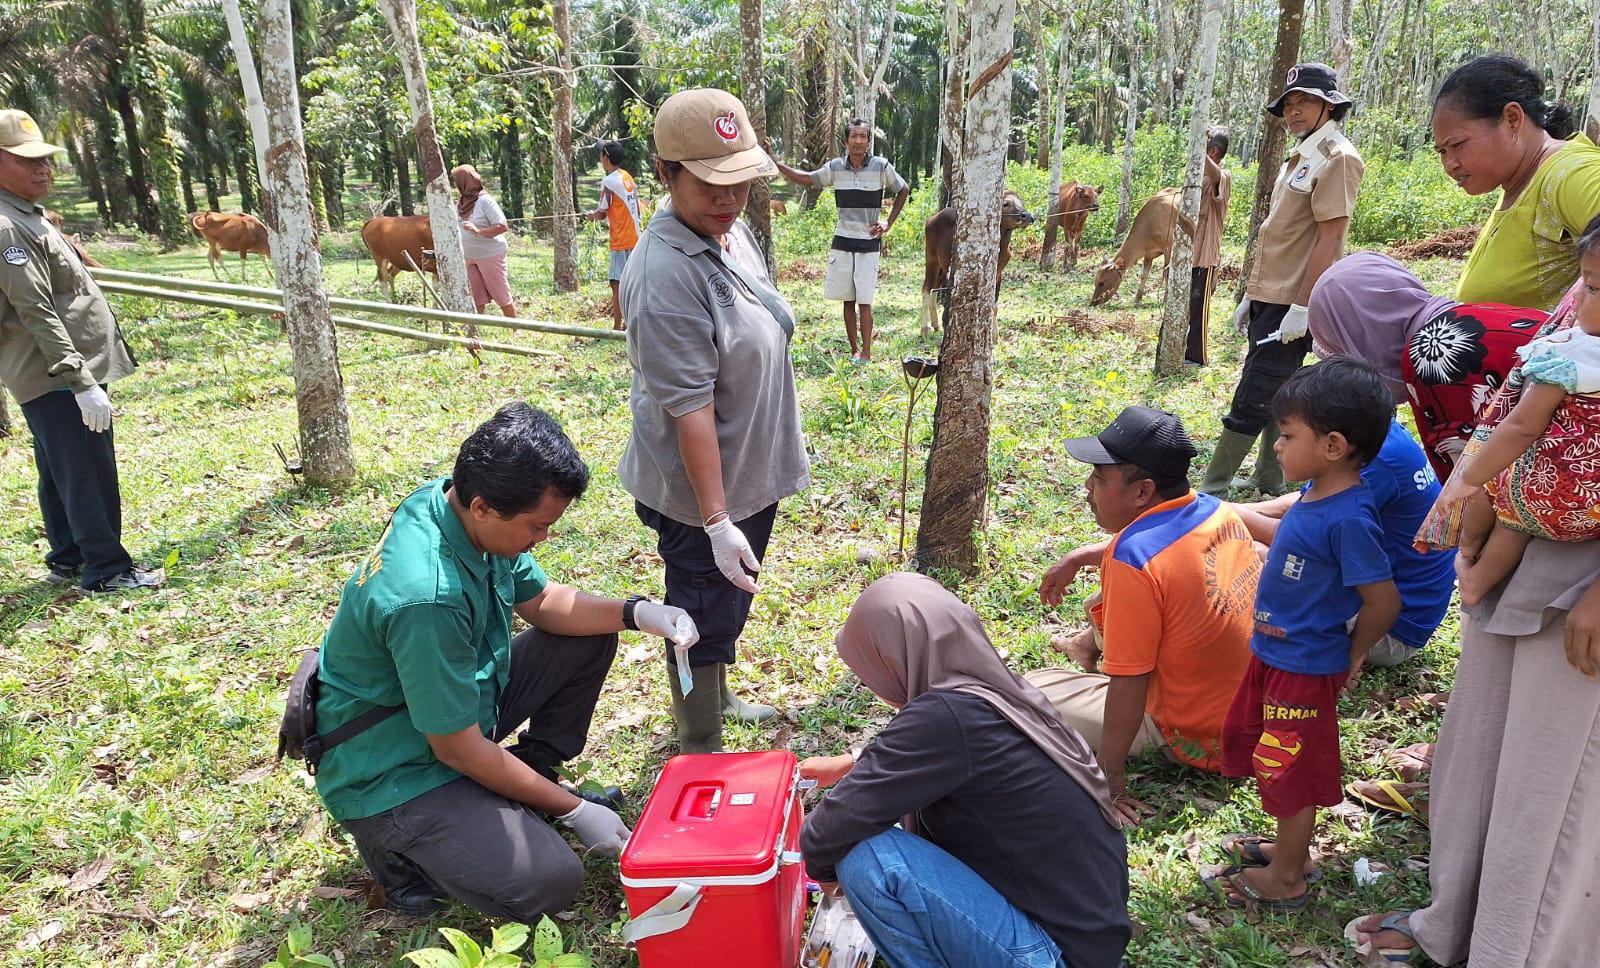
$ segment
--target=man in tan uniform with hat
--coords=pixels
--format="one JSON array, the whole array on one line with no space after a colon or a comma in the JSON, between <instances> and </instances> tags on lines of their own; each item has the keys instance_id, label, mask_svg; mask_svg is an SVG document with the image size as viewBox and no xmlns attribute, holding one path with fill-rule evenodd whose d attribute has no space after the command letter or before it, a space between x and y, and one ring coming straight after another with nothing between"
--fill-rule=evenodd
<instances>
[{"instance_id":1,"label":"man in tan uniform with hat","mask_svg":"<svg viewBox=\"0 0 1600 968\"><path fill-rule=\"evenodd\" d=\"M121 542L121 506L112 430L112 405L105 386L131 373L135 365L106 300L70 244L45 218L40 202L52 189L55 156L65 149L46 142L35 120L23 111L0 109L0 381L19 402L33 437L40 504L49 545L47 581L57 585L76 580L88 592L114 592L160 585L164 575L136 567Z\"/></svg>"}]
</instances>

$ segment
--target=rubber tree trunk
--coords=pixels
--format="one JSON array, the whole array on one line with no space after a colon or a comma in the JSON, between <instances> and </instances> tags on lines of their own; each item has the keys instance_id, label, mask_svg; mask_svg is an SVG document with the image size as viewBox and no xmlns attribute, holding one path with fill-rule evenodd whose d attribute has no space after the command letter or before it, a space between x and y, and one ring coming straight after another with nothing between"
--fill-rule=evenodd
<instances>
[{"instance_id":1,"label":"rubber tree trunk","mask_svg":"<svg viewBox=\"0 0 1600 968\"><path fill-rule=\"evenodd\" d=\"M142 116L145 149L148 156L150 177L156 194L156 217L155 230L168 249L190 234L185 219L184 201L180 187L180 161L171 134L168 118L168 102L162 80L165 70L152 51L145 0L125 0L130 46L128 54L134 94Z\"/></svg>"},{"instance_id":2,"label":"rubber tree trunk","mask_svg":"<svg viewBox=\"0 0 1600 968\"><path fill-rule=\"evenodd\" d=\"M1044 13L1046 0L1034 0L1032 7L1032 21L1035 67L1038 93L1036 123L1037 135L1036 167L1043 169L1051 164L1052 98L1051 69ZM1059 19L1065 24L1066 14Z\"/></svg>"},{"instance_id":3,"label":"rubber tree trunk","mask_svg":"<svg viewBox=\"0 0 1600 968\"><path fill-rule=\"evenodd\" d=\"M1353 48L1351 42L1352 14L1353 0L1327 0L1325 11L1329 62L1336 72L1341 90L1348 91L1354 86L1351 74Z\"/></svg>"},{"instance_id":4,"label":"rubber tree trunk","mask_svg":"<svg viewBox=\"0 0 1600 968\"><path fill-rule=\"evenodd\" d=\"M1205 158L1206 134L1211 107L1224 0L1204 0L1200 41L1192 86L1194 100L1190 118L1188 153L1181 205L1182 214L1198 226ZM1183 367L1188 329L1194 239L1179 229L1173 232L1173 242L1168 254L1168 285L1155 362L1155 373L1165 376L1179 372Z\"/></svg>"},{"instance_id":5,"label":"rubber tree trunk","mask_svg":"<svg viewBox=\"0 0 1600 968\"><path fill-rule=\"evenodd\" d=\"M1277 93L1288 73L1298 60L1303 30L1305 0L1280 0L1279 15L1272 66L1266 77L1262 97L1262 125L1257 159L1258 167L1245 257L1237 291L1239 300L1243 298L1257 255L1259 229L1267 214L1273 190L1285 152L1285 130L1281 122L1263 108Z\"/></svg>"},{"instance_id":6,"label":"rubber tree trunk","mask_svg":"<svg viewBox=\"0 0 1600 968\"><path fill-rule=\"evenodd\" d=\"M764 143L768 134L765 100L763 0L740 0L741 48L741 95L759 144ZM758 178L751 181L744 219L754 235L772 279L777 277L771 226L770 185L766 179Z\"/></svg>"},{"instance_id":7,"label":"rubber tree trunk","mask_svg":"<svg viewBox=\"0 0 1600 968\"><path fill-rule=\"evenodd\" d=\"M1138 111L1139 61L1137 30L1132 2L1123 2L1124 25L1127 60L1127 84L1121 176L1115 232L1118 237L1126 236L1132 215L1132 174Z\"/></svg>"},{"instance_id":8,"label":"rubber tree trunk","mask_svg":"<svg viewBox=\"0 0 1600 968\"><path fill-rule=\"evenodd\" d=\"M378 6L390 28L397 56L402 65L413 115L413 130L421 181L424 187L438 270L438 290L447 310L470 313L475 308L471 300L461 239L460 223L437 138L424 58L419 44L414 0L379 0Z\"/></svg>"},{"instance_id":9,"label":"rubber tree trunk","mask_svg":"<svg viewBox=\"0 0 1600 968\"><path fill-rule=\"evenodd\" d=\"M553 273L555 290L561 293L577 291L579 284L577 266L578 256L572 178L572 146L571 142L573 90L570 14L568 0L552 0L554 27L559 45L558 62L559 71L552 82L554 109L552 121L552 205Z\"/></svg>"},{"instance_id":10,"label":"rubber tree trunk","mask_svg":"<svg viewBox=\"0 0 1600 968\"><path fill-rule=\"evenodd\" d=\"M960 5L952 0L946 0L944 15L946 43L946 65L940 113L940 209L953 204L955 170L963 153L964 70L967 39L967 26L962 17Z\"/></svg>"},{"instance_id":11,"label":"rubber tree trunk","mask_svg":"<svg viewBox=\"0 0 1600 968\"><path fill-rule=\"evenodd\" d=\"M1590 49L1591 90L1586 109L1583 129L1591 141L1600 142L1600 0L1593 0L1592 7Z\"/></svg>"},{"instance_id":12,"label":"rubber tree trunk","mask_svg":"<svg viewBox=\"0 0 1600 968\"><path fill-rule=\"evenodd\" d=\"M896 0L889 0L881 17L869 17L867 11L868 0L857 0L855 25L853 33L853 54L848 57L855 86L854 97L854 116L867 121L870 138L868 152L874 151L876 126L875 118L877 98L891 59L897 8ZM868 24L882 19L879 45L875 53L869 46L870 35Z\"/></svg>"},{"instance_id":13,"label":"rubber tree trunk","mask_svg":"<svg viewBox=\"0 0 1600 968\"><path fill-rule=\"evenodd\" d=\"M240 77L246 110L245 115L260 185L265 189L267 149L272 140L268 126L266 107L243 19L239 0L223 0L224 13ZM252 182L248 175L248 166L242 156L237 161L240 192L246 212L251 208ZM269 248L277 247L269 224ZM289 17L286 7L284 17Z\"/></svg>"},{"instance_id":14,"label":"rubber tree trunk","mask_svg":"<svg viewBox=\"0 0 1600 968\"><path fill-rule=\"evenodd\" d=\"M1056 242L1058 226L1047 217L1049 213L1057 210L1063 177L1064 138L1066 97L1057 97L1054 106L1050 168L1051 172L1050 187L1046 205L1047 221L1041 254L1041 269L1047 271L1053 269L1057 261ZM1060 26L1060 33L1058 38L1057 77L1056 87L1058 92L1066 91L1069 76L1068 49L1070 32L1068 19L1064 13Z\"/></svg>"},{"instance_id":15,"label":"rubber tree trunk","mask_svg":"<svg viewBox=\"0 0 1600 968\"><path fill-rule=\"evenodd\" d=\"M319 486L343 486L356 477L349 417L313 222L310 182L301 131L290 0L260 0L263 96L270 142L263 174L267 190L264 219L274 237L273 257L283 297L293 362L301 458L307 483ZM224 0L235 9L238 0ZM248 56L247 46L239 56Z\"/></svg>"},{"instance_id":16,"label":"rubber tree trunk","mask_svg":"<svg viewBox=\"0 0 1600 968\"><path fill-rule=\"evenodd\" d=\"M977 533L984 521L989 480L988 463L996 278L1000 229L999 212L1010 123L1012 41L1016 0L968 0L966 7L968 30L962 77L964 82L963 148L955 169L954 200L957 211L952 306L941 350L933 440L919 525L916 554L918 569L947 568L970 574L979 567Z\"/></svg>"}]
</instances>

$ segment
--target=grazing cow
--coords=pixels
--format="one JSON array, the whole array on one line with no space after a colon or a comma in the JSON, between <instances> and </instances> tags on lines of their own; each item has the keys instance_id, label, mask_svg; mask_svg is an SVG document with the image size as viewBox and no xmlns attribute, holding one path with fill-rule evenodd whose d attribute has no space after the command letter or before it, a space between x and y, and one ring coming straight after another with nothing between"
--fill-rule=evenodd
<instances>
[{"instance_id":1,"label":"grazing cow","mask_svg":"<svg viewBox=\"0 0 1600 968\"><path fill-rule=\"evenodd\" d=\"M87 267L102 267L104 266L88 254L82 245L79 235L75 233L68 235L65 231L65 227L61 215L53 210L45 209L44 218L61 234L63 238L72 248L83 264Z\"/></svg>"},{"instance_id":2,"label":"grazing cow","mask_svg":"<svg viewBox=\"0 0 1600 968\"><path fill-rule=\"evenodd\" d=\"M1097 306L1109 301L1117 292L1128 268L1133 262L1142 260L1143 264L1134 304L1139 305L1144 296L1153 260L1159 256L1164 259L1163 286L1170 266L1170 251L1173 243L1175 226L1181 227L1186 235L1193 237L1195 227L1193 221L1181 216L1181 188L1166 188L1149 198L1138 212L1125 239L1112 260L1098 269L1090 305Z\"/></svg>"},{"instance_id":3,"label":"grazing cow","mask_svg":"<svg viewBox=\"0 0 1600 968\"><path fill-rule=\"evenodd\" d=\"M413 271L405 256L408 252L420 270L438 275L430 223L427 215L408 216L377 216L364 223L361 230L361 237L372 256L376 266L378 282L387 288L390 301L395 301L394 278L399 271Z\"/></svg>"},{"instance_id":4,"label":"grazing cow","mask_svg":"<svg viewBox=\"0 0 1600 968\"><path fill-rule=\"evenodd\" d=\"M257 254L263 257L270 275L272 271L267 229L259 219L247 213L209 211L192 213L188 219L192 228L208 242L208 262L215 278L222 278L218 271L222 252L237 252L241 260L241 277L245 271L248 254Z\"/></svg>"},{"instance_id":5,"label":"grazing cow","mask_svg":"<svg viewBox=\"0 0 1600 968\"><path fill-rule=\"evenodd\" d=\"M948 287L954 247L956 224L956 209L948 206L925 222L925 268L923 286L922 330L925 335L943 327L938 307L938 292ZM1030 225L1037 219L1025 209L1019 196L1007 189L1002 198L996 288L997 299L1004 269L1010 257L1009 241L1012 231Z\"/></svg>"},{"instance_id":6,"label":"grazing cow","mask_svg":"<svg viewBox=\"0 0 1600 968\"><path fill-rule=\"evenodd\" d=\"M1043 249L1048 252L1054 246L1058 226L1063 233L1062 242L1067 254L1066 266L1069 270L1075 268L1079 253L1080 240L1089 214L1099 209L1098 197L1104 188L1078 184L1075 180L1061 186L1056 204L1047 217Z\"/></svg>"},{"instance_id":7,"label":"grazing cow","mask_svg":"<svg viewBox=\"0 0 1600 968\"><path fill-rule=\"evenodd\" d=\"M769 201L770 214L775 216L787 214L787 208L785 203L779 199L774 198Z\"/></svg>"}]
</instances>

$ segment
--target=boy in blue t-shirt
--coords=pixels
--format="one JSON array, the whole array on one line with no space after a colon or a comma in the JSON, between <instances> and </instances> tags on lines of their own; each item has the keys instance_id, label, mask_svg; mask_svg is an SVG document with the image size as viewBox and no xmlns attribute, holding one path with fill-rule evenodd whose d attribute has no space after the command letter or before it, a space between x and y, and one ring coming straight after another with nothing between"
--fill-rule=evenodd
<instances>
[{"instance_id":1,"label":"boy in blue t-shirt","mask_svg":"<svg viewBox=\"0 0 1600 968\"><path fill-rule=\"evenodd\" d=\"M1309 896L1306 871L1317 806L1334 806L1343 800L1336 702L1341 688L1358 674L1367 651L1388 633L1401 608L1372 494L1361 478L1362 467L1376 457L1387 436L1394 408L1388 387L1372 367L1348 357L1333 357L1292 374L1273 398L1273 415L1281 429L1276 449L1287 478L1311 482L1277 528L1257 590L1251 662L1223 725L1224 775L1257 777L1263 809L1278 820L1276 841L1251 853L1269 860L1265 865L1238 864L1217 875L1233 907L1248 900L1271 912L1304 908Z\"/></svg>"}]
</instances>

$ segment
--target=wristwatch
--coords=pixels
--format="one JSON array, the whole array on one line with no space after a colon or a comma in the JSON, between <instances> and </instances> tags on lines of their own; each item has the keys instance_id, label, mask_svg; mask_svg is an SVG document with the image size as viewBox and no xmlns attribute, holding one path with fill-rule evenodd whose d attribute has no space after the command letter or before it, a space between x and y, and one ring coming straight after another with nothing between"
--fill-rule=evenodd
<instances>
[{"instance_id":1,"label":"wristwatch","mask_svg":"<svg viewBox=\"0 0 1600 968\"><path fill-rule=\"evenodd\" d=\"M625 630L638 631L639 627L635 619L635 609L638 602L645 601L651 601L646 596L634 594L624 600L622 611L622 619Z\"/></svg>"}]
</instances>

